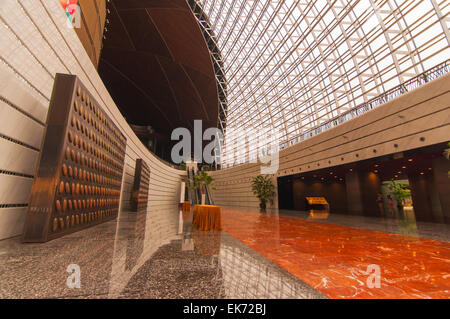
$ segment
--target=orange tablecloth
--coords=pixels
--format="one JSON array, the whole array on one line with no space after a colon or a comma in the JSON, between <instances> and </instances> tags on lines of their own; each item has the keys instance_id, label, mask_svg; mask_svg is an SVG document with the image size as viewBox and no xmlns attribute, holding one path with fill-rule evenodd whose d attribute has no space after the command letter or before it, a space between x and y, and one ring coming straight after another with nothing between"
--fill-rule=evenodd
<instances>
[{"instance_id":1,"label":"orange tablecloth","mask_svg":"<svg viewBox=\"0 0 450 319\"><path fill-rule=\"evenodd\" d=\"M188 211L190 211L191 207L190 202L188 201L184 201L186 202L182 203L181 207L183 212Z\"/></svg>"},{"instance_id":2,"label":"orange tablecloth","mask_svg":"<svg viewBox=\"0 0 450 319\"><path fill-rule=\"evenodd\" d=\"M222 230L221 215L221 209L219 206L209 205L194 205L194 211L192 225L200 230L204 231L209 230Z\"/></svg>"}]
</instances>

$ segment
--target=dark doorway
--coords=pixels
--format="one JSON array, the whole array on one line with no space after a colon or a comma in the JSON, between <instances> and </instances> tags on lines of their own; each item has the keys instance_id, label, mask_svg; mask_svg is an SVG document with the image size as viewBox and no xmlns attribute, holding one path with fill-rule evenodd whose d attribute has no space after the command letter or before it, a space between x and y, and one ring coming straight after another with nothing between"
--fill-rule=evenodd
<instances>
[{"instance_id":1,"label":"dark doorway","mask_svg":"<svg viewBox=\"0 0 450 319\"><path fill-rule=\"evenodd\" d=\"M279 209L287 209L292 210L294 209L293 190L293 182L292 177L280 177L277 182L278 184L278 205Z\"/></svg>"}]
</instances>

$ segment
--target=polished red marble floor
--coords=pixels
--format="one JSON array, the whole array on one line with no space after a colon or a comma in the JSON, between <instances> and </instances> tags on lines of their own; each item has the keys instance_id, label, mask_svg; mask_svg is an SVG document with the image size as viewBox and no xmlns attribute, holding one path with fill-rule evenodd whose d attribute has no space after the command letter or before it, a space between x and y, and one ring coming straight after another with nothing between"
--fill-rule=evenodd
<instances>
[{"instance_id":1,"label":"polished red marble floor","mask_svg":"<svg viewBox=\"0 0 450 319\"><path fill-rule=\"evenodd\" d=\"M233 209L223 208L222 219L224 231L302 280L331 298L450 298L450 243L433 240L331 224ZM373 272L367 273L368 265L379 265L381 273L381 288L370 288L368 284L369 277Z\"/></svg>"}]
</instances>

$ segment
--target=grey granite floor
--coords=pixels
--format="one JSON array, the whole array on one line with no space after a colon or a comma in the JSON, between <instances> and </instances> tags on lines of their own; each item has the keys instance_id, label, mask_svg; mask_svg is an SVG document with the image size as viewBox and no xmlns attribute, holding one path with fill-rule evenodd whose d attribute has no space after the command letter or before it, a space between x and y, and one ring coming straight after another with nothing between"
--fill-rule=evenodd
<instances>
[{"instance_id":1,"label":"grey granite floor","mask_svg":"<svg viewBox=\"0 0 450 319\"><path fill-rule=\"evenodd\" d=\"M182 213L176 208L164 211L155 207L148 210L147 214L140 213L122 212L118 219L42 244L22 244L19 237L0 241L0 298L244 298L326 298L321 293L224 232L203 232L192 229L192 214ZM394 216L384 219L371 217L329 214L325 212L306 212L279 210L268 213L320 222L336 224L445 241L450 241L450 225L417 222L409 216ZM69 288L66 283L71 274L67 270L70 265L79 265L81 288Z\"/></svg>"},{"instance_id":2,"label":"grey granite floor","mask_svg":"<svg viewBox=\"0 0 450 319\"><path fill-rule=\"evenodd\" d=\"M22 244L19 237L0 241L0 298L325 298L323 295L251 249L223 232L201 232L192 229L191 220L192 216L184 216L176 209L164 212L151 208L147 214L122 212L117 221L112 221L42 244ZM68 267L73 264L80 266L80 288L69 288L67 282L72 273L67 271Z\"/></svg>"}]
</instances>

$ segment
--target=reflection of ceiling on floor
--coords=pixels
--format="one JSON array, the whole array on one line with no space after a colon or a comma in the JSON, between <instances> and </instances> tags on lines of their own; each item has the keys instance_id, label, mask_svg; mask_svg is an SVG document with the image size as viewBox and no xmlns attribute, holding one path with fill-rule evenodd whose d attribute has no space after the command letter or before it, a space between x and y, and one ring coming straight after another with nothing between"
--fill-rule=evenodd
<instances>
[{"instance_id":1,"label":"reflection of ceiling on floor","mask_svg":"<svg viewBox=\"0 0 450 319\"><path fill-rule=\"evenodd\" d=\"M111 0L108 5L110 11L108 28L99 66L99 72L112 97L130 123L141 125L151 125L160 133L170 134L175 127L186 127L192 130L194 118L206 121L202 127L217 127L218 99L214 71L209 52L200 28L185 0Z\"/></svg>"}]
</instances>

